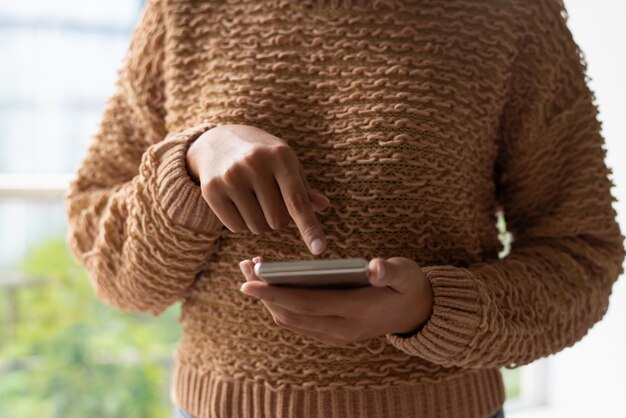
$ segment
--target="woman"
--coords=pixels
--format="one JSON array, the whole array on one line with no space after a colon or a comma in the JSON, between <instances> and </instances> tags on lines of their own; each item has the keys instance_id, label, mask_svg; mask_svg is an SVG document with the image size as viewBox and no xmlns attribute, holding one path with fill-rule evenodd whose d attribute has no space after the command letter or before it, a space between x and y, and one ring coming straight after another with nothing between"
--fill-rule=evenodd
<instances>
[{"instance_id":1,"label":"woman","mask_svg":"<svg viewBox=\"0 0 626 418\"><path fill-rule=\"evenodd\" d=\"M439 417L472 418L503 416L504 388L499 368L526 364L576 343L605 313L613 284L622 271L624 238L617 224L597 110L586 82L582 56L566 25L565 10L560 0L451 1L447 0L233 0L229 1L151 0L146 7L99 128L66 194L69 245L88 273L98 298L120 309L158 314L181 299L183 335L175 354L171 394L178 415L200 417L290 417ZM254 262L347 257L368 258L371 287L347 290L291 289L265 285L252 271ZM496 211L502 210L514 239L509 256L500 259Z\"/></svg>"}]
</instances>

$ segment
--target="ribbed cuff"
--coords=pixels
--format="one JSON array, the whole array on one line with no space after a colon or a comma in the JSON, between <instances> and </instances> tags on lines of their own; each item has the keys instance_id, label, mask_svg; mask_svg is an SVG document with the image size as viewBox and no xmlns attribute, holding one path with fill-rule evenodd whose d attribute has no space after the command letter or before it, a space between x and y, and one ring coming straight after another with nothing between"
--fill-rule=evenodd
<instances>
[{"instance_id":1,"label":"ribbed cuff","mask_svg":"<svg viewBox=\"0 0 626 418\"><path fill-rule=\"evenodd\" d=\"M445 366L462 366L457 357L460 352L466 353L470 348L479 326L484 317L481 299L476 282L470 271L463 267L445 266L426 266L422 268L432 287L433 293L433 308L431 316L427 323L415 334L405 337L394 333L385 335L391 344L409 355L421 357L433 363Z\"/></svg>"},{"instance_id":2,"label":"ribbed cuff","mask_svg":"<svg viewBox=\"0 0 626 418\"><path fill-rule=\"evenodd\" d=\"M200 186L192 179L188 171L186 156L189 146L202 134L216 125L205 123L193 127L181 132L170 135L159 143L153 146L154 157L156 162L155 198L170 220L174 223L196 232L201 233L212 232L220 228L222 224L203 198Z\"/></svg>"}]
</instances>

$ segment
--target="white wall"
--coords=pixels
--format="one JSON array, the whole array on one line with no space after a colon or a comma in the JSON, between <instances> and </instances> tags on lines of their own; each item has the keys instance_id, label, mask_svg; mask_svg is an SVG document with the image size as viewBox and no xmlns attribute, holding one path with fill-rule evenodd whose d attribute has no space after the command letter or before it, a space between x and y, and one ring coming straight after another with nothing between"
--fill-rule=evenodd
<instances>
[{"instance_id":1,"label":"white wall","mask_svg":"<svg viewBox=\"0 0 626 418\"><path fill-rule=\"evenodd\" d=\"M594 326L586 337L575 346L547 359L547 407L523 411L505 411L508 418L586 418L590 417L615 418L626 418L626 277L622 277L615 285L608 312L602 321ZM613 179L616 186L612 191L619 202L615 204L622 231L626 233L626 79L626 21L626 0L564 0L569 15L568 26L585 54L588 67L588 74L592 79L590 86L595 92L600 111L607 151L607 163L613 171Z\"/></svg>"}]
</instances>

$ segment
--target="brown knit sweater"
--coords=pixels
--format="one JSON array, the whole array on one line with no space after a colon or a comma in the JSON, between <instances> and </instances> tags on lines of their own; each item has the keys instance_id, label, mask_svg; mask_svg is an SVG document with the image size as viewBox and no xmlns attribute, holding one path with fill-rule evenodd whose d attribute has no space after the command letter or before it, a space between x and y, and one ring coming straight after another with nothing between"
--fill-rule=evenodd
<instances>
[{"instance_id":1,"label":"brown knit sweater","mask_svg":"<svg viewBox=\"0 0 626 418\"><path fill-rule=\"evenodd\" d=\"M624 238L616 221L608 167L593 93L588 89L584 59L566 24L567 17L561 0L231 0L225 1L151 0L142 16L97 132L66 194L70 248L87 271L98 297L119 309L157 314L181 299L184 335L176 351L171 394L176 405L198 417L243 418L449 417L482 418L494 413L505 401L500 366L517 367L575 344L605 313L613 284L623 270ZM238 291L245 280L237 263L260 254L268 261L349 257L408 257L421 265L433 288L434 306L430 321L414 335L386 335L336 348L278 326L261 302ZM186 151L191 142L210 127L231 123L254 125L288 142L298 156L311 186L327 194L332 205L318 216L327 237L328 249L319 256L311 255L294 224L259 235L229 232L212 211L186 169ZM501 208L514 238L510 255L501 259L495 212Z\"/></svg>"}]
</instances>

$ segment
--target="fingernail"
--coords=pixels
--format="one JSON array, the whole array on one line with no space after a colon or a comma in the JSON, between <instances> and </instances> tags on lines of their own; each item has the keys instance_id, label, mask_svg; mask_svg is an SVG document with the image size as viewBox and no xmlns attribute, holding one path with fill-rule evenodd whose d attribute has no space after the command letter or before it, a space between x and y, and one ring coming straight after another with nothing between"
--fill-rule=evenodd
<instances>
[{"instance_id":1,"label":"fingernail","mask_svg":"<svg viewBox=\"0 0 626 418\"><path fill-rule=\"evenodd\" d=\"M318 254L322 252L324 247L324 244L322 240L318 238L315 238L310 244L312 252L315 254Z\"/></svg>"},{"instance_id":2,"label":"fingernail","mask_svg":"<svg viewBox=\"0 0 626 418\"><path fill-rule=\"evenodd\" d=\"M379 281L382 280L385 274L385 271L384 264L380 263L379 266L377 277L377 278Z\"/></svg>"},{"instance_id":3,"label":"fingernail","mask_svg":"<svg viewBox=\"0 0 626 418\"><path fill-rule=\"evenodd\" d=\"M246 279L250 278L251 274L251 271L248 265L247 264L243 264L241 267L241 268Z\"/></svg>"}]
</instances>

